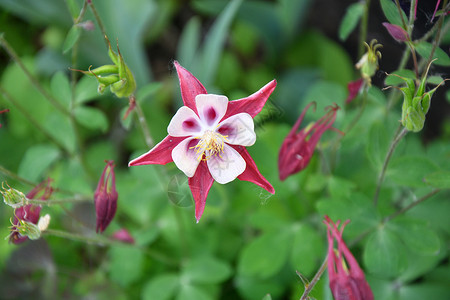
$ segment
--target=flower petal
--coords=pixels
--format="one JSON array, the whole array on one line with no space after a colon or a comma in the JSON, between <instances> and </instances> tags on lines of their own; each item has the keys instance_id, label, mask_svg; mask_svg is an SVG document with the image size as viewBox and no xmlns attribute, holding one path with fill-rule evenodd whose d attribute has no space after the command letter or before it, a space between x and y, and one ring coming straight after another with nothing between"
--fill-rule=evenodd
<instances>
[{"instance_id":1,"label":"flower petal","mask_svg":"<svg viewBox=\"0 0 450 300\"><path fill-rule=\"evenodd\" d=\"M171 120L167 128L169 135L176 137L197 136L201 134L202 128L200 120L194 111L186 106L180 107Z\"/></svg>"},{"instance_id":2,"label":"flower petal","mask_svg":"<svg viewBox=\"0 0 450 300\"><path fill-rule=\"evenodd\" d=\"M195 216L198 223L203 213L205 206L207 196L212 185L214 180L211 175L208 169L207 162L201 161L193 177L189 177L188 183L192 193L195 203Z\"/></svg>"},{"instance_id":3,"label":"flower petal","mask_svg":"<svg viewBox=\"0 0 450 300\"><path fill-rule=\"evenodd\" d=\"M226 142L229 144L245 146L250 146L254 144L256 140L256 135L254 131L254 123L252 118L249 114L245 113L239 113L228 118L221 122L215 131L226 137Z\"/></svg>"},{"instance_id":4,"label":"flower petal","mask_svg":"<svg viewBox=\"0 0 450 300\"><path fill-rule=\"evenodd\" d=\"M219 122L223 117L226 113L229 101L226 96L210 94L200 94L195 97L197 111L201 121L207 126L215 128Z\"/></svg>"},{"instance_id":5,"label":"flower petal","mask_svg":"<svg viewBox=\"0 0 450 300\"><path fill-rule=\"evenodd\" d=\"M221 184L225 184L231 182L245 170L245 161L238 152L229 145L225 144L223 151L220 156L216 154L207 160L207 164L210 172L215 181Z\"/></svg>"},{"instance_id":6,"label":"flower petal","mask_svg":"<svg viewBox=\"0 0 450 300\"><path fill-rule=\"evenodd\" d=\"M276 80L273 80L267 84L258 91L248 97L237 100L230 101L228 105L228 109L226 114L224 118L227 118L233 115L244 112L249 114L253 118L261 111L267 100L275 88L277 83Z\"/></svg>"},{"instance_id":7,"label":"flower petal","mask_svg":"<svg viewBox=\"0 0 450 300\"><path fill-rule=\"evenodd\" d=\"M195 101L195 97L199 94L207 94L206 90L199 80L183 67L176 61L173 62L176 68L179 79L181 93L184 105L190 108L196 112Z\"/></svg>"},{"instance_id":8,"label":"flower petal","mask_svg":"<svg viewBox=\"0 0 450 300\"><path fill-rule=\"evenodd\" d=\"M248 152L245 147L239 146L232 146L242 157L246 163L246 168L244 172L240 175L238 177L239 180L248 181L253 183L263 188L273 195L275 191L272 185L262 176L257 167L255 163Z\"/></svg>"},{"instance_id":9,"label":"flower petal","mask_svg":"<svg viewBox=\"0 0 450 300\"><path fill-rule=\"evenodd\" d=\"M198 143L198 139L192 138L187 138L181 142L173 149L172 154L172 158L174 162L179 169L184 172L186 176L190 177L194 176L197 168L201 160L198 159L199 155L203 154L197 154L195 149L192 148Z\"/></svg>"},{"instance_id":10,"label":"flower petal","mask_svg":"<svg viewBox=\"0 0 450 300\"><path fill-rule=\"evenodd\" d=\"M185 139L185 137L175 137L168 135L159 143L148 152L129 162L128 166L135 166L151 164L159 164L164 165L172 161L172 157L171 155L172 151L179 143Z\"/></svg>"}]
</instances>

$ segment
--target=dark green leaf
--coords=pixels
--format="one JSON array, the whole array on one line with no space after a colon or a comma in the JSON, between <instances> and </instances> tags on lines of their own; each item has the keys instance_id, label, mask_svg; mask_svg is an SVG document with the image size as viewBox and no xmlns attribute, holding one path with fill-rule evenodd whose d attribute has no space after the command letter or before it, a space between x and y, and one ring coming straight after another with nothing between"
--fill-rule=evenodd
<instances>
[{"instance_id":1,"label":"dark green leaf","mask_svg":"<svg viewBox=\"0 0 450 300\"><path fill-rule=\"evenodd\" d=\"M84 106L80 106L75 109L75 117L78 122L82 125L88 128L100 130L105 133L108 128L108 121L105 115L101 110L91 107Z\"/></svg>"},{"instance_id":2,"label":"dark green leaf","mask_svg":"<svg viewBox=\"0 0 450 300\"><path fill-rule=\"evenodd\" d=\"M191 260L183 267L182 277L190 282L201 283L207 283L212 284L219 283L227 279L231 274L231 269L228 264L213 257L207 256L203 256Z\"/></svg>"},{"instance_id":3,"label":"dark green leaf","mask_svg":"<svg viewBox=\"0 0 450 300\"><path fill-rule=\"evenodd\" d=\"M434 164L431 160L426 157L420 156L403 156L398 158L392 159L387 171L387 178L388 178L398 184L403 185L412 186L410 187L424 186L426 185L424 181L425 176L431 173L433 173L439 170L438 166Z\"/></svg>"},{"instance_id":4,"label":"dark green leaf","mask_svg":"<svg viewBox=\"0 0 450 300\"><path fill-rule=\"evenodd\" d=\"M66 75L62 72L58 72L52 77L51 84L51 90L53 95L56 99L60 101L61 104L68 109L70 106L72 96L70 84L68 79Z\"/></svg>"},{"instance_id":5,"label":"dark green leaf","mask_svg":"<svg viewBox=\"0 0 450 300\"><path fill-rule=\"evenodd\" d=\"M436 172L425 175L424 180L426 183L432 186L437 188L446 189L450 188L450 172L448 171L439 171L437 172Z\"/></svg>"},{"instance_id":6,"label":"dark green leaf","mask_svg":"<svg viewBox=\"0 0 450 300\"><path fill-rule=\"evenodd\" d=\"M450 58L445 51L438 47L436 47L434 52L433 59L438 59L433 62L433 64L444 66L450 66ZM416 51L425 59L429 59L434 46L430 43L426 42L421 42L415 45L415 47Z\"/></svg>"},{"instance_id":7,"label":"dark green leaf","mask_svg":"<svg viewBox=\"0 0 450 300\"><path fill-rule=\"evenodd\" d=\"M401 26L403 26L402 17L405 22L409 21L408 20L406 16L406 15L401 8L399 9L393 1L389 0L380 0L381 6L384 13L389 23ZM401 15L399 13L400 11Z\"/></svg>"},{"instance_id":8,"label":"dark green leaf","mask_svg":"<svg viewBox=\"0 0 450 300\"><path fill-rule=\"evenodd\" d=\"M81 28L75 25L73 25L69 31L63 45L63 53L65 53L69 51L75 44L78 40L81 34Z\"/></svg>"},{"instance_id":9,"label":"dark green leaf","mask_svg":"<svg viewBox=\"0 0 450 300\"><path fill-rule=\"evenodd\" d=\"M28 149L26 153L19 166L18 175L31 181L35 182L40 181L40 178L48 167L58 159L60 155L59 149L52 145L43 144L41 145L36 145Z\"/></svg>"},{"instance_id":10,"label":"dark green leaf","mask_svg":"<svg viewBox=\"0 0 450 300\"><path fill-rule=\"evenodd\" d=\"M397 77L400 76L406 78L414 79L415 75L413 71L408 69L400 69L402 70L397 70L391 73L387 76L385 80L385 84L386 86L390 86L405 85L405 81L401 78Z\"/></svg>"},{"instance_id":11,"label":"dark green leaf","mask_svg":"<svg viewBox=\"0 0 450 300\"><path fill-rule=\"evenodd\" d=\"M364 11L365 3L361 2L358 2L353 4L348 7L345 15L340 25L339 30L339 38L343 41L345 41L350 33L354 30L358 23Z\"/></svg>"},{"instance_id":12,"label":"dark green leaf","mask_svg":"<svg viewBox=\"0 0 450 300\"><path fill-rule=\"evenodd\" d=\"M172 299L176 292L179 287L179 279L178 275L174 274L165 274L154 277L145 284L142 291L142 300L163 300Z\"/></svg>"}]
</instances>

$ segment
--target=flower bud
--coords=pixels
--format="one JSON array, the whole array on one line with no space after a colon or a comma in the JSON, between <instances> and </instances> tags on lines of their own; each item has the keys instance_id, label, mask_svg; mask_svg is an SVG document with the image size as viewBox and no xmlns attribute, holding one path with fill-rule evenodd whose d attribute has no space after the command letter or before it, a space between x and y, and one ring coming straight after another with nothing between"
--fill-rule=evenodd
<instances>
[{"instance_id":1,"label":"flower bud","mask_svg":"<svg viewBox=\"0 0 450 300\"><path fill-rule=\"evenodd\" d=\"M381 52L377 49L382 47L382 45L377 43L377 40L373 39L370 44L364 43L368 51L361 57L360 61L356 64L356 68L361 70L361 76L367 83L369 86L371 83L371 78L375 73L378 68L378 59L381 59Z\"/></svg>"},{"instance_id":2,"label":"flower bud","mask_svg":"<svg viewBox=\"0 0 450 300\"><path fill-rule=\"evenodd\" d=\"M114 163L113 161L105 161L107 164L104 169L100 179L96 190L94 196L94 200L96 212L96 231L102 233L110 223L114 217L116 212L117 207L118 195L115 184Z\"/></svg>"},{"instance_id":3,"label":"flower bud","mask_svg":"<svg viewBox=\"0 0 450 300\"><path fill-rule=\"evenodd\" d=\"M131 71L125 63L120 51L117 43L117 47L118 53L115 53L112 49L109 39L105 36L109 47L108 54L113 63L112 65L105 65L91 70L85 71L79 71L86 75L93 76L96 78L99 84L98 89L98 93L104 93L105 88L109 86L112 93L119 97L130 97L136 89L136 83L133 75Z\"/></svg>"},{"instance_id":4,"label":"flower bud","mask_svg":"<svg viewBox=\"0 0 450 300\"><path fill-rule=\"evenodd\" d=\"M24 205L25 204L27 199L25 195L21 192L17 190L12 188L6 183L6 184L9 189L6 189L4 185L5 184L3 181L2 185L3 191L0 191L3 196L4 203L14 208L18 208Z\"/></svg>"},{"instance_id":5,"label":"flower bud","mask_svg":"<svg viewBox=\"0 0 450 300\"><path fill-rule=\"evenodd\" d=\"M112 236L113 239L126 243L133 244L135 243L135 241L133 237L131 235L126 229L122 228L114 233Z\"/></svg>"},{"instance_id":6,"label":"flower bud","mask_svg":"<svg viewBox=\"0 0 450 300\"><path fill-rule=\"evenodd\" d=\"M39 239L41 235L41 231L37 224L20 219L19 218L17 224L13 224L12 229L12 231L8 237L10 240L14 242L12 238L16 232L19 236L26 238L28 238L31 240L35 240Z\"/></svg>"}]
</instances>

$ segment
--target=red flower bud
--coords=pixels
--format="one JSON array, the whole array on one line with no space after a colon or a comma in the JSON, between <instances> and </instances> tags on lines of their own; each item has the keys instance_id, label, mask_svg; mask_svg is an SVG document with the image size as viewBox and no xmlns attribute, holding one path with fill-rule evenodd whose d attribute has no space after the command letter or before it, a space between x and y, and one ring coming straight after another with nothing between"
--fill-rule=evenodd
<instances>
[{"instance_id":1,"label":"red flower bud","mask_svg":"<svg viewBox=\"0 0 450 300\"><path fill-rule=\"evenodd\" d=\"M114 233L112 236L113 239L126 243L133 244L135 243L135 241L133 237L131 235L126 229L122 228Z\"/></svg>"},{"instance_id":2,"label":"red flower bud","mask_svg":"<svg viewBox=\"0 0 450 300\"><path fill-rule=\"evenodd\" d=\"M309 103L306 107L288 135L285 139L280 149L278 163L280 180L284 180L290 175L294 174L306 168L314 152L314 150L323 133L327 130L331 128L336 118L336 113L339 108L336 104L328 107L328 112L320 119L311 125L304 128L298 132L297 131L309 107L315 103Z\"/></svg>"},{"instance_id":3,"label":"red flower bud","mask_svg":"<svg viewBox=\"0 0 450 300\"><path fill-rule=\"evenodd\" d=\"M16 230L20 220L26 221L35 224L37 224L40 218L41 206L32 204L29 204L15 209L14 212L15 218L14 216L13 225L11 230L11 234L9 239L11 243L17 244L21 243L28 239L28 237L20 235ZM26 196L26 198L31 199L47 200L51 195L54 189L50 186L52 179L48 179L42 182L30 191Z\"/></svg>"},{"instance_id":4,"label":"red flower bud","mask_svg":"<svg viewBox=\"0 0 450 300\"><path fill-rule=\"evenodd\" d=\"M389 33L396 41L400 42L404 42L410 40L408 33L401 27L397 25L385 22L381 24L384 26L385 26Z\"/></svg>"},{"instance_id":5,"label":"red flower bud","mask_svg":"<svg viewBox=\"0 0 450 300\"><path fill-rule=\"evenodd\" d=\"M345 226L350 222L348 220L342 224L340 232L338 229L339 221L336 224L326 215L324 223L327 225L328 249L328 272L330 288L335 300L373 300L374 297L370 287L365 278L365 276L358 263L346 245L342 238L342 234ZM336 239L338 247L337 252L334 248L334 241Z\"/></svg>"},{"instance_id":6,"label":"red flower bud","mask_svg":"<svg viewBox=\"0 0 450 300\"><path fill-rule=\"evenodd\" d=\"M363 86L364 81L363 78L361 78L354 81L349 82L347 86L349 93L349 94L345 102L347 104L349 103L356 97Z\"/></svg>"},{"instance_id":7,"label":"red flower bud","mask_svg":"<svg viewBox=\"0 0 450 300\"><path fill-rule=\"evenodd\" d=\"M96 212L96 231L102 233L110 223L114 217L116 212L117 206L118 195L115 184L114 163L113 161L105 161L107 164L104 169L100 179L96 190L94 195L94 199Z\"/></svg>"}]
</instances>

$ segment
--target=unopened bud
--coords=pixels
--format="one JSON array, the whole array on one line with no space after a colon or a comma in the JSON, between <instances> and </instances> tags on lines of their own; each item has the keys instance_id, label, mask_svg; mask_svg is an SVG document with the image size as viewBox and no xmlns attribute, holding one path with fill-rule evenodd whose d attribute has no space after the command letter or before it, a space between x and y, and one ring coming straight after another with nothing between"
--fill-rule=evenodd
<instances>
[{"instance_id":1,"label":"unopened bud","mask_svg":"<svg viewBox=\"0 0 450 300\"><path fill-rule=\"evenodd\" d=\"M6 185L8 189L4 187L5 182L3 182L2 185L3 191L0 191L3 196L4 203L14 208L17 208L22 206L25 205L27 199L25 195L21 192L17 190L12 188L6 183Z\"/></svg>"},{"instance_id":2,"label":"unopened bud","mask_svg":"<svg viewBox=\"0 0 450 300\"><path fill-rule=\"evenodd\" d=\"M365 81L369 84L371 83L371 78L375 73L378 68L378 60L381 59L381 53L378 49L382 47L382 45L377 43L377 40L373 39L370 44L364 43L368 51L362 56L360 60L356 65L357 69L361 69L361 75Z\"/></svg>"},{"instance_id":3,"label":"unopened bud","mask_svg":"<svg viewBox=\"0 0 450 300\"><path fill-rule=\"evenodd\" d=\"M21 236L25 236L29 238L31 240L35 240L39 239L41 235L41 231L38 225L34 224L34 223L19 219L18 224L14 225L14 229L12 233L16 232Z\"/></svg>"}]
</instances>

